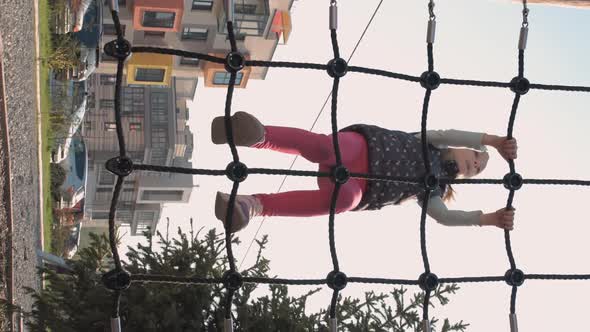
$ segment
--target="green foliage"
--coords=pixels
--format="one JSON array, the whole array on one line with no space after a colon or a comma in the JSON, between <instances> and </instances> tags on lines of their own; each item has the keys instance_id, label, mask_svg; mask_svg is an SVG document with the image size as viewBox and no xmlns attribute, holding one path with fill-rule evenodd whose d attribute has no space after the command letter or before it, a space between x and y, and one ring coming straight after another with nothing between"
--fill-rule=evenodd
<instances>
[{"instance_id":1,"label":"green foliage","mask_svg":"<svg viewBox=\"0 0 590 332\"><path fill-rule=\"evenodd\" d=\"M108 331L114 295L104 289L100 280L102 273L111 269L111 255L108 240L104 235L98 236L93 234L91 246L79 251L79 259L68 262L74 270L74 274L58 274L49 270L44 270L47 282L46 289L37 293L31 290L35 303L34 310L26 315L27 324L31 331L94 332ZM218 284L204 286L149 283L140 284L134 283L121 297L120 311L124 332L143 331L223 331L226 291ZM148 244L129 249L125 269L134 274L145 274L220 278L225 270L228 262L225 252L225 238L212 229L201 236L202 229L196 233L184 234L178 229L178 237L171 239L157 232L157 237L160 250L155 251L152 237L147 233ZM306 314L306 301L321 289L314 289L299 297L289 296L287 285L268 285L270 293L253 299L252 293L260 285L248 283L234 294L232 309L235 331L328 331L329 312L323 309L316 313ZM394 289L388 294L376 294L372 291L365 293L364 300L338 297L337 310L340 331L420 331L421 306L424 296L423 292L413 294L413 298L405 300L407 288ZM261 255L269 240L265 235L258 243L257 259L253 265L241 272L244 277L268 277L270 262ZM444 306L449 302L447 296L456 292L459 288L454 284L440 287L431 295L431 307L435 299ZM465 331L468 324L461 323L451 324L446 318L440 332ZM232 244L239 244L239 240L233 237ZM433 319L434 332L438 319Z\"/></svg>"},{"instance_id":2,"label":"green foliage","mask_svg":"<svg viewBox=\"0 0 590 332\"><path fill-rule=\"evenodd\" d=\"M53 201L59 201L61 196L61 192L60 188L65 180L67 175L67 171L63 167L58 164L53 164L53 162L50 166L51 188L50 190Z\"/></svg>"},{"instance_id":3,"label":"green foliage","mask_svg":"<svg viewBox=\"0 0 590 332\"><path fill-rule=\"evenodd\" d=\"M55 71L68 70L77 66L80 52L80 44L72 35L68 34L62 35L53 35L52 42L52 49L48 56L40 59L48 68Z\"/></svg>"}]
</instances>

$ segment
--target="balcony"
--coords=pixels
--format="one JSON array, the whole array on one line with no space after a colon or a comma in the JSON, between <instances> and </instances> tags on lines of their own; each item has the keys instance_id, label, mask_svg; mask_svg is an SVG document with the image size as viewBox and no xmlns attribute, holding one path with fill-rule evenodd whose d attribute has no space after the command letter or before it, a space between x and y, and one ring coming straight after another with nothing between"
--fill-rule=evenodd
<instances>
[{"instance_id":1,"label":"balcony","mask_svg":"<svg viewBox=\"0 0 590 332\"><path fill-rule=\"evenodd\" d=\"M247 36L263 36L270 16L268 0L235 0L234 9L234 30L237 40L243 40ZM224 7L220 12L218 16L218 32L222 34L227 34L227 24L226 11Z\"/></svg>"}]
</instances>

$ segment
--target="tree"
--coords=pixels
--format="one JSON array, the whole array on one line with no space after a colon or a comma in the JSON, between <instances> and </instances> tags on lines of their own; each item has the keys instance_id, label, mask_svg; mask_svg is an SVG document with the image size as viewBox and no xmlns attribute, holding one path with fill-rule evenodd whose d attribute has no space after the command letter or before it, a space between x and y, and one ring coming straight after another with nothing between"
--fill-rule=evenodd
<instances>
[{"instance_id":1,"label":"tree","mask_svg":"<svg viewBox=\"0 0 590 332\"><path fill-rule=\"evenodd\" d=\"M39 292L30 290L35 302L33 311L25 315L30 331L50 331L71 332L77 331L98 332L109 331L109 320L113 296L102 287L101 275L108 270L105 266L111 255L106 235L93 235L91 246L80 250L79 259L68 261L74 272L70 274L59 274L46 268L40 271L45 274L47 287ZM134 284L125 292L121 300L121 317L124 331L223 331L224 309L220 304L225 297L225 291L221 285L206 286L159 284ZM157 232L157 239L163 250L153 251L153 237L147 231L148 245L130 249L125 267L132 274L156 274L221 278L227 263L224 238L213 229L201 236L202 229L196 233L184 234L178 229L178 238L171 239ZM269 285L269 295L254 298L250 295L259 285L245 283L233 298L234 327L236 331L328 331L328 313L325 309L309 315L305 313L306 302L319 288L298 297L289 296L287 285ZM415 293L409 301L405 300L407 289L402 287L387 294L376 294L372 291L366 292L364 300L338 297L338 318L340 331L420 331L420 315L424 292ZM268 277L270 262L261 255L269 239L265 236L258 242L258 252L255 264L241 273L250 277ZM448 295L453 294L459 289L455 284L439 287L431 298L431 306L436 298L442 306L448 303ZM439 332L464 331L468 325L461 322L452 325L446 318ZM239 244L239 238L233 238L232 243ZM433 318L434 326L439 321Z\"/></svg>"}]
</instances>

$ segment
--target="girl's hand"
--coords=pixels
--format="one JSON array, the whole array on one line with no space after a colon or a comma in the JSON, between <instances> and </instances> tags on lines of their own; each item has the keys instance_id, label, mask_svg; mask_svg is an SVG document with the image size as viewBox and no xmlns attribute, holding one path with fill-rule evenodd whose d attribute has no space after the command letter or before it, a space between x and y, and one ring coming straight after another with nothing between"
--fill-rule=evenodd
<instances>
[{"instance_id":1,"label":"girl's hand","mask_svg":"<svg viewBox=\"0 0 590 332\"><path fill-rule=\"evenodd\" d=\"M481 221L482 226L488 225L495 226L500 228L509 230L513 230L514 226L514 218L515 212L514 214L515 209L513 208L509 210L503 208L492 213L482 215L482 223Z\"/></svg>"},{"instance_id":2,"label":"girl's hand","mask_svg":"<svg viewBox=\"0 0 590 332\"><path fill-rule=\"evenodd\" d=\"M497 141L496 141L494 146L498 151L503 158L507 161L510 159L517 159L517 152L518 148L516 138L509 139L506 137L498 137Z\"/></svg>"}]
</instances>

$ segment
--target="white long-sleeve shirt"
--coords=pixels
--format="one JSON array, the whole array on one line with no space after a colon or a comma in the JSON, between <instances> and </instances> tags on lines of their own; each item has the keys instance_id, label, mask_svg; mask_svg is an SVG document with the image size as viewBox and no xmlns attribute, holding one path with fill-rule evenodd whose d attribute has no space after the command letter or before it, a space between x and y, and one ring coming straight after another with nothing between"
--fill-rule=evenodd
<instances>
[{"instance_id":1,"label":"white long-sleeve shirt","mask_svg":"<svg viewBox=\"0 0 590 332\"><path fill-rule=\"evenodd\" d=\"M483 213L481 210L472 211L454 210L449 210L439 195L432 195L428 201L427 214L441 224L448 226L480 226L480 218ZM447 149L450 147L463 147L481 151L488 151L482 143L483 133L472 132L456 130L428 130L426 134L428 142L439 149ZM421 139L421 134L418 132L415 136ZM422 207L421 201L417 200L420 207Z\"/></svg>"}]
</instances>

